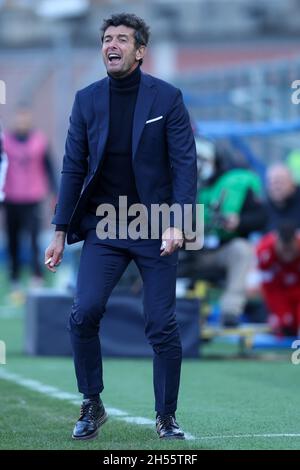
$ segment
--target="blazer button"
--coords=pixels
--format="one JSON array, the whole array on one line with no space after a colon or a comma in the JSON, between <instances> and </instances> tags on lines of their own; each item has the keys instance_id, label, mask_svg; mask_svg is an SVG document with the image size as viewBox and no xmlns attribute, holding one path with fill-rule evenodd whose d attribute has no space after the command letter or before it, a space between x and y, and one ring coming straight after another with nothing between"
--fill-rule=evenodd
<instances>
[{"instance_id":1,"label":"blazer button","mask_svg":"<svg viewBox=\"0 0 300 470\"><path fill-rule=\"evenodd\" d=\"M73 233L72 235L72 239L74 240L78 240L79 238L77 234Z\"/></svg>"}]
</instances>

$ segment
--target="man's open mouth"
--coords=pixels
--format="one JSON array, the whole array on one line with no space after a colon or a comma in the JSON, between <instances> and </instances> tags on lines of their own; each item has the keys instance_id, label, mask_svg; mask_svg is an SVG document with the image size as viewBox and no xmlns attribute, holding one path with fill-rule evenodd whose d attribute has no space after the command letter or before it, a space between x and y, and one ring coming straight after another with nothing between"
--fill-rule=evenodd
<instances>
[{"instance_id":1,"label":"man's open mouth","mask_svg":"<svg viewBox=\"0 0 300 470\"><path fill-rule=\"evenodd\" d=\"M109 54L108 55L108 59L110 64L115 64L119 63L120 59L121 61L121 56L119 54L115 53L111 53Z\"/></svg>"}]
</instances>

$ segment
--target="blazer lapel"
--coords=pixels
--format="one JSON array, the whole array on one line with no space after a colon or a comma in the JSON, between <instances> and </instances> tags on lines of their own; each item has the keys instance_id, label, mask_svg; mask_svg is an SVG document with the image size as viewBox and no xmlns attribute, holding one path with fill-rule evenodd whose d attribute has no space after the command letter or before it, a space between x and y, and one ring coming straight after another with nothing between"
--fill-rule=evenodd
<instances>
[{"instance_id":1,"label":"blazer lapel","mask_svg":"<svg viewBox=\"0 0 300 470\"><path fill-rule=\"evenodd\" d=\"M109 126L109 81L108 77L107 77L100 81L99 86L95 89L94 94L94 105L96 120L97 131L99 135L97 150L97 157L98 161L97 168L102 158L104 151L108 136Z\"/></svg>"},{"instance_id":2,"label":"blazer lapel","mask_svg":"<svg viewBox=\"0 0 300 470\"><path fill-rule=\"evenodd\" d=\"M141 80L139 89L135 108L133 125L132 144L132 158L134 158L136 153L141 135L152 105L154 98L156 94L156 90L153 84L151 77L142 73L141 74Z\"/></svg>"}]
</instances>

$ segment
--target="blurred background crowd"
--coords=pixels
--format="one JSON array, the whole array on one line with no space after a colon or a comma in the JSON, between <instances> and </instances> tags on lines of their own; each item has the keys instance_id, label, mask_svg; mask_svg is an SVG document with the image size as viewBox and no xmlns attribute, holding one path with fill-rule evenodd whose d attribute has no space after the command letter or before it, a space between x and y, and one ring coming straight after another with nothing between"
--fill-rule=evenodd
<instances>
[{"instance_id":1,"label":"blurred background crowd","mask_svg":"<svg viewBox=\"0 0 300 470\"><path fill-rule=\"evenodd\" d=\"M151 27L151 41L142 70L181 87L190 114L195 135L198 160L198 203L204 204L204 247L197 251L181 251L178 273L178 297L199 297L201 301L201 321L206 324L215 322L225 328L234 328L247 322L267 324L273 334L280 336L299 336L300 326L300 106L292 102L292 82L300 79L300 0L153 0L149 1L87 0L0 0L0 79L5 85L5 100L1 99L0 116L2 130L0 172L0 262L3 303L23 303L28 287L64 285L72 290L80 246L69 248L54 280L43 268L43 253L53 231L51 220L56 200L69 115L75 91L104 76L105 72L100 55L99 27L102 19L114 12L127 11L142 16ZM121 283L133 294L139 292L140 282L134 268L130 268Z\"/></svg>"}]
</instances>

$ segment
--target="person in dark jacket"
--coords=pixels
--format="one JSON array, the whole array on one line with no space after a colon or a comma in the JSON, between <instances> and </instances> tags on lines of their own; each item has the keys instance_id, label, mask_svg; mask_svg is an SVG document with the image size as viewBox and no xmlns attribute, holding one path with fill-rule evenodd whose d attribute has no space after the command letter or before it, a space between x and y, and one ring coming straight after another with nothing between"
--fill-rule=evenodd
<instances>
[{"instance_id":1,"label":"person in dark jacket","mask_svg":"<svg viewBox=\"0 0 300 470\"><path fill-rule=\"evenodd\" d=\"M110 294L131 260L135 261L143 278L144 296L145 332L153 350L153 373L157 432L160 438L183 439L184 435L175 418L180 379L182 348L175 312L175 295L178 249L183 243L183 232L173 220L159 237L133 238L129 235L102 238L96 216L105 203L116 214L121 212L120 196L126 197L131 208L141 202L146 210L156 204L176 204L181 208L187 204L193 205L196 197L197 173L195 144L189 117L179 90L170 84L144 73L140 70L149 36L149 28L141 18L125 13L114 15L104 22L102 28L102 56L109 76L77 92L73 109L66 144L61 183L56 213L53 222L56 226L56 233L45 253L45 262L52 272L62 259L65 242L74 243L81 239L85 239L80 262L77 286L69 323L78 387L83 396L81 415L74 428L72 438L85 440L96 436L99 428L106 420L106 413L100 395L104 387L103 382L99 327Z\"/></svg>"},{"instance_id":2,"label":"person in dark jacket","mask_svg":"<svg viewBox=\"0 0 300 470\"><path fill-rule=\"evenodd\" d=\"M267 216L267 223L265 229L266 232L277 229L284 220L292 220L299 229L300 227L300 187L296 185L291 172L287 166L281 163L277 163L269 167L266 176L267 198L266 204Z\"/></svg>"}]
</instances>

